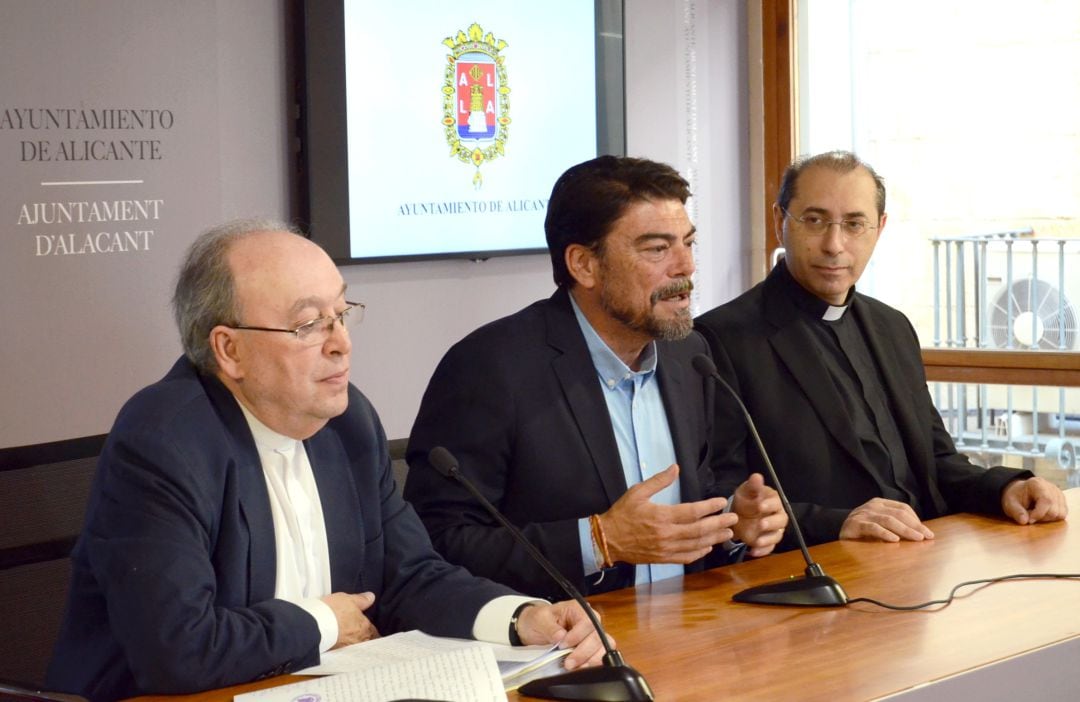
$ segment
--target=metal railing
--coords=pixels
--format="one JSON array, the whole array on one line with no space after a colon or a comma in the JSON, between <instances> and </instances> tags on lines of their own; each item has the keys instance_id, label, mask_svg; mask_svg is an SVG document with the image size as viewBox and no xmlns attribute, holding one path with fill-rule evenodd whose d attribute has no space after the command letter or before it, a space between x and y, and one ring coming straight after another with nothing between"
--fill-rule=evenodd
<instances>
[{"instance_id":1,"label":"metal railing","mask_svg":"<svg viewBox=\"0 0 1080 702\"><path fill-rule=\"evenodd\" d=\"M1080 299L1069 300L1069 288L1080 291L1080 283L1067 276L1080 277L1080 239L1035 237L1032 229L933 238L933 344L935 348L1070 351L1076 348L1080 332L1075 305ZM933 383L932 397L960 451L988 454L997 453L1026 457L1054 459L1068 474L1069 484L1080 484L1076 453L1080 443L1080 400L1066 394L1066 388L1005 386L1002 390L984 384ZM1017 395L1022 392L1025 402L1017 402Z\"/></svg>"},{"instance_id":2,"label":"metal railing","mask_svg":"<svg viewBox=\"0 0 1080 702\"><path fill-rule=\"evenodd\" d=\"M933 344L935 348L980 348L1025 349L1052 348L1069 351L1076 342L1076 313L1065 292L1071 281L1067 276L1069 254L1080 253L1080 239L1035 237L1032 228L992 233L932 238L934 282L933 301ZM990 274L989 258L994 253L1004 256L1003 292L1010 297L1017 282L1028 284L1028 299L1035 299L1041 290L1053 290L1052 299L1041 299L1056 305L1058 338L1051 346L1041 343L1045 335L1041 316L1034 314L1024 316L1031 329L1016 329L1018 317L1012 304L1006 305L1006 332L1003 343L996 343L989 329L990 281L998 277ZM1030 266L1024 266L1025 275L1017 271L1016 260L1020 255L1030 260ZM1025 334L1031 343L1017 343ZM1080 271L1073 271L1073 276L1080 276ZM1044 272L1040 273L1040 257ZM1072 334L1064 333L1071 328Z\"/></svg>"}]
</instances>

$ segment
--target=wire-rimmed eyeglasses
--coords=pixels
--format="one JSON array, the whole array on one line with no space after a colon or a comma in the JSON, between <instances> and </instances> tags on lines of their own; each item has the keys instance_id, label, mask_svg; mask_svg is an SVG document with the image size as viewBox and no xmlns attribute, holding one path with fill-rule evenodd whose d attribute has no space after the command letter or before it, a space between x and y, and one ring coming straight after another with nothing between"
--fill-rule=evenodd
<instances>
[{"instance_id":1,"label":"wire-rimmed eyeglasses","mask_svg":"<svg viewBox=\"0 0 1080 702\"><path fill-rule=\"evenodd\" d=\"M879 228L865 219L855 218L836 220L829 220L817 213L811 212L801 217L796 216L785 209L781 210L793 220L799 223L806 233L813 236L820 236L826 233L833 224L838 225L841 231L846 235L853 238L859 237L867 232Z\"/></svg>"},{"instance_id":2,"label":"wire-rimmed eyeglasses","mask_svg":"<svg viewBox=\"0 0 1080 702\"><path fill-rule=\"evenodd\" d=\"M325 343L330 336L335 322L339 322L346 328L358 326L362 322L366 306L362 303L346 301L347 308L332 316L323 316L304 322L291 329L275 328L247 325L225 325L232 329L287 333L293 335L300 342L305 345L313 346Z\"/></svg>"}]
</instances>

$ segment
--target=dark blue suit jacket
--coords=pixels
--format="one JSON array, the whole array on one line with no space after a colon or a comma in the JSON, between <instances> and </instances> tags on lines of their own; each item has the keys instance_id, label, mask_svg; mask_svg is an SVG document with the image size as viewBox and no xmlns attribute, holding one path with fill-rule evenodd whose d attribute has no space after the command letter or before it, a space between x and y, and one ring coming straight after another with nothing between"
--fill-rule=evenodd
<instances>
[{"instance_id":1,"label":"dark blue suit jacket","mask_svg":"<svg viewBox=\"0 0 1080 702\"><path fill-rule=\"evenodd\" d=\"M48 687L104 700L151 693L182 693L230 685L287 672L317 663L320 636L315 620L298 606L273 598L276 562L274 530L265 481L253 438L237 402L220 382L199 374L182 358L163 380L139 392L121 410L101 456L90 499L85 527L73 554L73 574L67 610L48 676ZM377 603L367 613L382 634L413 628L444 636L470 637L475 615L488 600L512 592L439 559L413 509L396 494L384 433L373 407L355 387L350 386L348 409L305 443L322 502L328 540L333 591L374 591Z\"/></svg>"},{"instance_id":2,"label":"dark blue suit jacket","mask_svg":"<svg viewBox=\"0 0 1080 702\"><path fill-rule=\"evenodd\" d=\"M634 585L634 567L623 563L605 574L598 587L584 578L577 519L607 510L627 489L615 435L594 364L565 289L548 298L476 330L449 350L431 378L410 436L408 458L411 469L404 491L429 529L436 547L451 561L534 596L561 597L561 589L461 486L438 475L427 461L428 450L443 444L459 459L463 471L577 587L588 594ZM710 490L700 479L711 479L708 464L714 381L704 379L690 366L693 355L709 352L706 343L696 332L683 341L657 343L657 377L679 464L682 501L701 500ZM726 563L726 554L716 548L715 563ZM700 560L688 569L702 570Z\"/></svg>"}]
</instances>

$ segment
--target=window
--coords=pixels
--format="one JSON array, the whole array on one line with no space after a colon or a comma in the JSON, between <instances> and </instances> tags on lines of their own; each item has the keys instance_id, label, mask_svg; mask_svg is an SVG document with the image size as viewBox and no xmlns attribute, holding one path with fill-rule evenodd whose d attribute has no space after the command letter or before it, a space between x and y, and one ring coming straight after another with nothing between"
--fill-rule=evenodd
<instances>
[{"instance_id":1,"label":"window","mask_svg":"<svg viewBox=\"0 0 1080 702\"><path fill-rule=\"evenodd\" d=\"M1076 476L1070 446L1080 446L1080 400L1069 386L1080 386L1080 128L1080 5L1070 0L1045 0L1035 3L987 3L974 0L883 2L876 0L762 0L765 114L766 198L771 203L780 172L791 156L835 149L853 150L879 170L888 187L888 224L859 289L905 311L920 335L931 380L956 381L931 386L932 395L962 449L994 464L1006 453L1064 485ZM1013 384L1010 391L980 383ZM781 144L770 157L769 139Z\"/></svg>"}]
</instances>

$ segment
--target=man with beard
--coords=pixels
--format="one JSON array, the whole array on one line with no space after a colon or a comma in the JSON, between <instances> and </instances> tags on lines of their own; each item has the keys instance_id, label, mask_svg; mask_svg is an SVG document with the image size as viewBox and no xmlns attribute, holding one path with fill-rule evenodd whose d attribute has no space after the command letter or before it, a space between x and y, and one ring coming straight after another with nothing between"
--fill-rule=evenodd
<instances>
[{"instance_id":1,"label":"man with beard","mask_svg":"<svg viewBox=\"0 0 1080 702\"><path fill-rule=\"evenodd\" d=\"M463 473L582 591L593 593L662 579L723 562L744 551L732 540L741 540L755 557L770 553L788 522L776 494L755 474L736 488L732 501L712 493L708 468L714 387L692 370L691 358L709 349L693 330L689 307L695 231L683 206L689 195L687 182L669 166L641 159L604 156L572 167L555 182L544 227L558 290L551 297L478 329L449 350L432 377L410 437L408 459L411 468L405 489L444 557L473 571L539 597L561 595L556 585L460 485L438 475L426 459L433 446L445 446L458 458Z\"/></svg>"}]
</instances>

